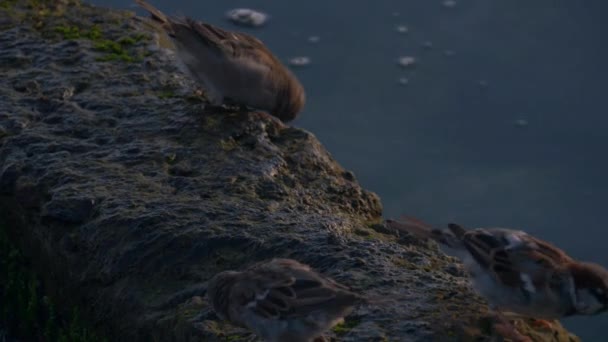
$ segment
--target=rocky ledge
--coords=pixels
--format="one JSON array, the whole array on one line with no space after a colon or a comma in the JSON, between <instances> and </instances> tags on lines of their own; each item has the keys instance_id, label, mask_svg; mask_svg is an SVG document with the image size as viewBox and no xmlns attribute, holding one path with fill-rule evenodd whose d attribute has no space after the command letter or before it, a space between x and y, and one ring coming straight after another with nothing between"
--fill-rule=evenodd
<instances>
[{"instance_id":1,"label":"rocky ledge","mask_svg":"<svg viewBox=\"0 0 608 342\"><path fill-rule=\"evenodd\" d=\"M64 308L77 306L95 330L112 341L237 341L245 332L219 321L203 298L207 280L215 273L272 257L289 257L304 262L361 292L392 299L388 304L360 308L329 334L338 341L487 341L498 338L488 322L486 304L473 294L460 266L437 251L436 245L391 232L382 226L380 199L359 186L352 172L342 169L310 132L283 124L262 113L205 112L203 101L194 95L194 85L173 66L171 51L159 49L150 25L130 12L103 9L71 1L0 1L0 6L0 196L0 208L10 237L30 259L50 295ZM576 339L556 324L553 331L533 331L522 321L517 324L539 340L570 341Z\"/></svg>"}]
</instances>

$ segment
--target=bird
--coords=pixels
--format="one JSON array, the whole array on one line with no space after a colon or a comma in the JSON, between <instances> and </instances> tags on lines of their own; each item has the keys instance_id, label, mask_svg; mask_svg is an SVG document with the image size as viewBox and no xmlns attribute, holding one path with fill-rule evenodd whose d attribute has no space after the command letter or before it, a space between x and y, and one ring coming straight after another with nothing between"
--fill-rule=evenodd
<instances>
[{"instance_id":1,"label":"bird","mask_svg":"<svg viewBox=\"0 0 608 342\"><path fill-rule=\"evenodd\" d=\"M242 271L229 270L218 273L208 283L206 295L208 300L218 317L240 327L248 328L259 337L269 342L287 341L294 342L307 342L323 339L322 334L341 321L353 311L356 306L367 302L366 298L329 278L320 274L307 265L292 259L275 258L257 263Z\"/></svg>"},{"instance_id":2,"label":"bird","mask_svg":"<svg viewBox=\"0 0 608 342\"><path fill-rule=\"evenodd\" d=\"M189 17L170 17L143 0L134 0L137 4L149 12L153 20L158 22L174 43L178 58L192 78L204 88L206 98L212 106L236 105L242 108L252 108L265 111L284 122L288 122L296 118L305 105L306 99L304 88L296 77L266 46L262 41L246 33L228 31L208 23L193 20Z\"/></svg>"},{"instance_id":3,"label":"bird","mask_svg":"<svg viewBox=\"0 0 608 342\"><path fill-rule=\"evenodd\" d=\"M469 274L475 289L488 301L490 308L499 313L503 312L536 319L538 323L551 325L546 321L576 315L596 315L608 310L608 270L600 265L593 263L574 259L561 249L549 243L520 230L505 228L483 228L469 229L454 223L447 224L447 229L436 228L413 217L402 217L401 220L386 220L387 227L402 232L407 232L419 237L435 240L443 252L461 260Z\"/></svg>"}]
</instances>

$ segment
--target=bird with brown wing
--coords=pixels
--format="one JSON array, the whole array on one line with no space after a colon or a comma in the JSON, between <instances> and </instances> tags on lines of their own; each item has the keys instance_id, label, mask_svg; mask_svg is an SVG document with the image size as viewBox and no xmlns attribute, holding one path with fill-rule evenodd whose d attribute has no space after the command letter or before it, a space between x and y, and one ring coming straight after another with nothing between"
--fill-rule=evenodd
<instances>
[{"instance_id":1,"label":"bird with brown wing","mask_svg":"<svg viewBox=\"0 0 608 342\"><path fill-rule=\"evenodd\" d=\"M218 316L236 325L250 329L259 337L269 342L289 341L294 342L311 342L351 313L356 305L369 302L365 298L353 292L329 278L318 273L306 265L291 259L271 259L273 260L258 263L242 271L223 271L210 280L207 290L207 297Z\"/></svg>"},{"instance_id":2,"label":"bird with brown wing","mask_svg":"<svg viewBox=\"0 0 608 342\"><path fill-rule=\"evenodd\" d=\"M135 0L135 2L150 13L153 20L159 23L164 30L172 39L177 51L177 55L193 79L205 89L205 96L213 106L220 106L224 104L236 105L265 111L285 122L293 120L305 105L305 93L302 85L290 70L258 39L245 33L228 31L207 23L196 21L188 17L180 18L167 16L159 10L143 0Z\"/></svg>"},{"instance_id":3,"label":"bird with brown wing","mask_svg":"<svg viewBox=\"0 0 608 342\"><path fill-rule=\"evenodd\" d=\"M558 247L522 231L504 228L487 228L467 229L451 222L446 229L436 228L419 220L409 217L403 217L400 221L386 220L386 226L393 229L436 241L444 253L459 258L464 264L476 289L497 313L508 312L521 316L539 319L537 323L550 324L541 319L555 319L576 315L595 315L608 311L608 270L599 265L574 259Z\"/></svg>"}]
</instances>

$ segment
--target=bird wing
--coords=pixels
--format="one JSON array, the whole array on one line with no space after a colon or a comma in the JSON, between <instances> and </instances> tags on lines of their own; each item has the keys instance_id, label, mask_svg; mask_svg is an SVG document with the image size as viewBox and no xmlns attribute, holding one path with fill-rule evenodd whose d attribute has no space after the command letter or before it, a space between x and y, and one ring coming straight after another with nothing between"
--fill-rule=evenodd
<instances>
[{"instance_id":1,"label":"bird wing","mask_svg":"<svg viewBox=\"0 0 608 342\"><path fill-rule=\"evenodd\" d=\"M418 237L421 238L434 240L441 245L452 248L459 248L461 237L466 231L466 229L454 224L449 224L449 230L444 230L436 228L431 225L411 216L401 215L398 221L389 219L385 221L386 226L399 232L406 232Z\"/></svg>"},{"instance_id":2,"label":"bird wing","mask_svg":"<svg viewBox=\"0 0 608 342\"><path fill-rule=\"evenodd\" d=\"M154 20L160 22L165 30L175 39L179 39L179 32L184 30L194 32L199 38L202 43L216 50L216 52L237 58L243 57L248 58L274 58L266 46L258 39L245 33L228 31L207 23L197 21L188 17L182 18L169 17L155 7L143 0L134 0L137 4L149 12Z\"/></svg>"},{"instance_id":3,"label":"bird wing","mask_svg":"<svg viewBox=\"0 0 608 342\"><path fill-rule=\"evenodd\" d=\"M267 266L263 268L258 268L252 278L253 287L256 291L251 292L244 306L261 317L283 320L298 317L303 317L315 311L326 309L333 310L353 305L362 298L340 285L328 279L323 278L315 272L306 267L302 268L287 268L281 269Z\"/></svg>"},{"instance_id":4,"label":"bird wing","mask_svg":"<svg viewBox=\"0 0 608 342\"><path fill-rule=\"evenodd\" d=\"M244 33L228 31L207 23L199 22L186 17L186 22L193 31L197 33L203 43L217 50L217 52L236 58L259 58L263 55L271 55L268 49L261 41L254 37Z\"/></svg>"},{"instance_id":5,"label":"bird wing","mask_svg":"<svg viewBox=\"0 0 608 342\"><path fill-rule=\"evenodd\" d=\"M434 234L435 228L428 224L416 218L409 216L401 215L398 220L387 219L385 223L388 228L396 230L398 232L406 232L414 235L420 238L431 239L437 239L436 234Z\"/></svg>"},{"instance_id":6,"label":"bird wing","mask_svg":"<svg viewBox=\"0 0 608 342\"><path fill-rule=\"evenodd\" d=\"M492 274L502 283L512 286L519 286L523 290L534 293L539 286L551 285L551 279L557 275L563 273L563 266L572 260L569 256L553 245L520 231L496 228L498 229L477 229L467 231L462 238L463 244L477 263Z\"/></svg>"},{"instance_id":7,"label":"bird wing","mask_svg":"<svg viewBox=\"0 0 608 342\"><path fill-rule=\"evenodd\" d=\"M152 17L152 19L157 21L161 23L167 23L170 21L168 17L162 12L158 9L152 5L142 0L135 0L136 3L144 9L148 11Z\"/></svg>"}]
</instances>

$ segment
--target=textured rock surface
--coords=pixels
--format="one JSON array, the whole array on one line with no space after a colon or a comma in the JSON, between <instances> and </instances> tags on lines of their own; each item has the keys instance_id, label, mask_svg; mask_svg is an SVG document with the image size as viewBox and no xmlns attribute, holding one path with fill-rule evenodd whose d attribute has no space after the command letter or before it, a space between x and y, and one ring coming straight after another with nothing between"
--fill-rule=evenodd
<instances>
[{"instance_id":1,"label":"textured rock surface","mask_svg":"<svg viewBox=\"0 0 608 342\"><path fill-rule=\"evenodd\" d=\"M172 64L170 52L156 48L151 27L131 13L94 8L87 5L57 2L57 6L10 7L0 13L0 200L0 206L11 231L49 285L49 289L63 304L83 307L89 320L113 341L188 341L236 339L245 332L218 321L204 299L206 281L215 273L272 257L289 257L304 262L363 292L392 299L389 304L359 308L332 336L341 341L424 341L490 340L491 329L484 328L485 304L472 294L460 268L437 251L436 246L386 231L381 224L381 205L377 196L360 188L353 174L339 166L311 133L284 125L262 113L205 112L202 100L192 96L194 87ZM567 341L571 338L562 330L548 333L548 340Z\"/></svg>"}]
</instances>

